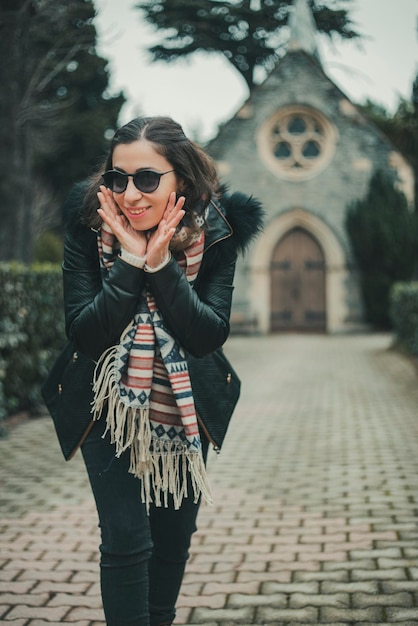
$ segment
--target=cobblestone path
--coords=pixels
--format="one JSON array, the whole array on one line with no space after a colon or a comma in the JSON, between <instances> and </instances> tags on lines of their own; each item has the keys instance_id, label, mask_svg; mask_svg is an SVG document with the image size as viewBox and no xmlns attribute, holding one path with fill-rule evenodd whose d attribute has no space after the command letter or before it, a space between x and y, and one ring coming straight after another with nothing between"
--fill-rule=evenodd
<instances>
[{"instance_id":1,"label":"cobblestone path","mask_svg":"<svg viewBox=\"0 0 418 626\"><path fill-rule=\"evenodd\" d=\"M391 349L389 335L329 336L278 335L270 337L232 337L226 349L243 381L242 396L221 455L210 454L209 469L216 500L214 508L203 505L178 605L177 625L231 626L235 624L268 626L341 625L418 625L418 373L411 362ZM48 416L15 427L7 440L0 440L0 625L23 626L62 624L97 626L104 624L98 581L98 535L96 515L80 454L68 464L62 460Z\"/></svg>"}]
</instances>

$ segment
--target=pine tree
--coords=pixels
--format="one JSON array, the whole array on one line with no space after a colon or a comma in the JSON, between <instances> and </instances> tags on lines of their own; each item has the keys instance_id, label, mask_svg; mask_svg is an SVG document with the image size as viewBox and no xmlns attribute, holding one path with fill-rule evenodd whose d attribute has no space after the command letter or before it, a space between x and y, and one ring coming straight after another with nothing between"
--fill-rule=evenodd
<instances>
[{"instance_id":1,"label":"pine tree","mask_svg":"<svg viewBox=\"0 0 418 626\"><path fill-rule=\"evenodd\" d=\"M286 41L286 30L293 0L194 0L141 0L136 6L140 9L148 22L166 34L162 43L150 47L150 52L154 60L163 60L169 62L189 56L197 51L221 53L243 77L251 91L255 83L255 72L260 68L270 71L283 52L283 47ZM345 39L355 38L359 36L353 28L346 9L343 5L349 6L353 0L310 0L310 5L319 31L331 37L339 36Z\"/></svg>"},{"instance_id":2,"label":"pine tree","mask_svg":"<svg viewBox=\"0 0 418 626\"><path fill-rule=\"evenodd\" d=\"M364 111L385 134L408 160L414 170L415 184L415 208L418 215L418 73L411 88L411 100L401 99L397 110L394 115L391 115L382 107L369 100L361 107Z\"/></svg>"},{"instance_id":3,"label":"pine tree","mask_svg":"<svg viewBox=\"0 0 418 626\"><path fill-rule=\"evenodd\" d=\"M2 0L0 12L0 77L2 85L8 86L0 92L0 114L7 123L1 125L0 138L4 150L0 153L0 190L2 197L0 208L2 227L0 231L0 259L30 261L37 231L45 227L45 215L58 207L70 184L86 174L106 146L105 130L115 127L124 98L122 94L112 98L107 95L108 77L106 61L96 55L96 32L93 21L96 12L92 0Z\"/></svg>"},{"instance_id":4,"label":"pine tree","mask_svg":"<svg viewBox=\"0 0 418 626\"><path fill-rule=\"evenodd\" d=\"M366 197L354 203L348 207L346 218L346 226L350 239L354 258L359 270L366 318L369 323L378 328L390 328L389 303L390 289L395 282L409 280L413 277L415 259L416 215L409 209L405 195L396 189L391 179L379 170L372 176Z\"/></svg>"}]
</instances>

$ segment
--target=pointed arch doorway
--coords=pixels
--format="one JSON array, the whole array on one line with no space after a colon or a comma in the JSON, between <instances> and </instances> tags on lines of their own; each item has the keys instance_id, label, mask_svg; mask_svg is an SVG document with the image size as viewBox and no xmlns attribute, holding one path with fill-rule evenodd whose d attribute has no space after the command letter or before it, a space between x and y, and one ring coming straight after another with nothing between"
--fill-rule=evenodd
<instances>
[{"instance_id":1,"label":"pointed arch doorway","mask_svg":"<svg viewBox=\"0 0 418 626\"><path fill-rule=\"evenodd\" d=\"M325 257L322 249L318 242L309 232L302 228L296 227L287 232L278 242L274 248L270 265L271 299L270 332L291 331L302 331L325 332L326 328Z\"/></svg>"}]
</instances>

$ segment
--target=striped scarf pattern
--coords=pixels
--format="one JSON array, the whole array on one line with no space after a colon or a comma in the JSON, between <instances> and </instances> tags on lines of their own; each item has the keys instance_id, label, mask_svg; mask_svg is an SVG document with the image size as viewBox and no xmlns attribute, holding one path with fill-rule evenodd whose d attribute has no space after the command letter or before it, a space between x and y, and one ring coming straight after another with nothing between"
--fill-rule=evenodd
<instances>
[{"instance_id":1,"label":"striped scarf pattern","mask_svg":"<svg viewBox=\"0 0 418 626\"><path fill-rule=\"evenodd\" d=\"M152 501L157 506L168 506L170 493L173 498L174 507L178 510L184 497L188 497L187 488L187 472L190 473L194 502L202 495L211 504L212 498L203 459L197 419L187 362L184 351L167 327L158 309L153 295L146 289L141 297L138 309L133 319L122 334L118 345L110 348L100 357L95 372L93 414L95 420L106 412L106 429L104 435L109 432L119 458L126 450L130 451L130 472L141 479L142 500L148 508ZM203 254L204 236L203 230L199 237L184 250L179 261L188 281L192 286L198 272ZM104 223L98 235L98 248L101 266L107 270L111 268L118 253L116 237Z\"/></svg>"}]
</instances>

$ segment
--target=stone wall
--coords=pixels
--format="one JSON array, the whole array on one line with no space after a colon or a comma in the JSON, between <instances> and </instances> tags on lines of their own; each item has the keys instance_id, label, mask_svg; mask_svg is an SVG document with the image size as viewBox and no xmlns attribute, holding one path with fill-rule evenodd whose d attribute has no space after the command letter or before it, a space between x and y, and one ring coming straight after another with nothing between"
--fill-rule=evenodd
<instances>
[{"instance_id":1,"label":"stone wall","mask_svg":"<svg viewBox=\"0 0 418 626\"><path fill-rule=\"evenodd\" d=\"M292 211L301 210L321 221L339 244L345 265L343 278L336 297L344 299L340 304L341 317L332 330L343 330L361 322L362 314L357 277L353 267L348 239L344 224L347 206L366 194L371 174L377 169L387 171L405 192L410 186L410 169L383 134L360 112L325 74L314 58L300 50L288 53L264 83L255 88L250 98L232 119L222 126L217 136L206 148L217 162L221 179L229 185L231 191L239 190L253 195L261 200L267 212L266 230L280 216ZM293 105L300 105L319 112L329 122L334 138L333 154L327 165L305 178L291 180L280 174L263 159L260 141L262 126L279 110ZM255 247L253 247L244 261L239 262L234 301L234 311L242 316L247 310L249 318L261 307L253 301L257 295L250 283L261 279L253 274L258 260L253 258ZM268 297L264 298L263 306L268 308ZM268 331L265 321L260 330Z\"/></svg>"}]
</instances>

